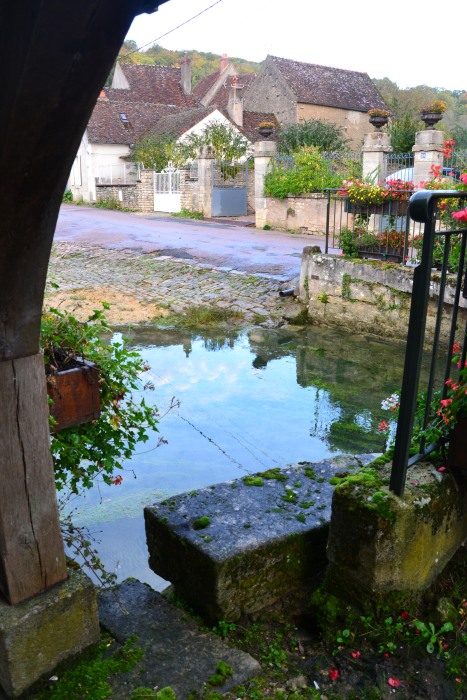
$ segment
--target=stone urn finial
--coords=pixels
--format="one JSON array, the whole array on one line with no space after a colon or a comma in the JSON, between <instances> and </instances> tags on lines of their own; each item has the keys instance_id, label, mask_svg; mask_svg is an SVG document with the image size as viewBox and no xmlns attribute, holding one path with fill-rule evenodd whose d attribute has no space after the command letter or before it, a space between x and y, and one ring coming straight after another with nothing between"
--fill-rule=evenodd
<instances>
[{"instance_id":1,"label":"stone urn finial","mask_svg":"<svg viewBox=\"0 0 467 700\"><path fill-rule=\"evenodd\" d=\"M388 123L391 112L387 110L376 108L374 108L368 111L370 125L371 124L374 126L376 131L380 131L382 127Z\"/></svg>"}]
</instances>

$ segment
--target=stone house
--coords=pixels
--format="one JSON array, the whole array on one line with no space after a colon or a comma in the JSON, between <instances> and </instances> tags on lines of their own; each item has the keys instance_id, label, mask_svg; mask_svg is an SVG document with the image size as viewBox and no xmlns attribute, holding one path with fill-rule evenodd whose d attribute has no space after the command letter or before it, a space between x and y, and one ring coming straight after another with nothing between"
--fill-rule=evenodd
<instances>
[{"instance_id":1,"label":"stone house","mask_svg":"<svg viewBox=\"0 0 467 700\"><path fill-rule=\"evenodd\" d=\"M244 95L243 106L245 111L263 113L273 113L280 125L294 124L311 119L324 119L342 127L353 149L361 146L364 135L369 129L367 111L375 107L385 109L386 105L369 77L366 73L300 62L268 55L257 77L249 86Z\"/></svg>"},{"instance_id":2,"label":"stone house","mask_svg":"<svg viewBox=\"0 0 467 700\"><path fill-rule=\"evenodd\" d=\"M111 88L104 88L100 94L84 134L70 174L69 185L75 197L81 196L86 201L96 201L95 182L99 177L121 183L131 181L135 174L134 166L126 160L131 151L131 146L151 130L154 125L162 117L195 107L198 103L191 90L191 73L189 63L185 60L180 68L117 63Z\"/></svg>"}]
</instances>

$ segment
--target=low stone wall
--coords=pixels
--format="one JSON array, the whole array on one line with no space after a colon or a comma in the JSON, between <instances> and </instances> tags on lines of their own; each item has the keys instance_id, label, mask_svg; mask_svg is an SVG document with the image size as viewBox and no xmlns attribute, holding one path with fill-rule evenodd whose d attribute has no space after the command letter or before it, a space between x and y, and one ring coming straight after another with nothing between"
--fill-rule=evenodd
<instances>
[{"instance_id":1,"label":"low stone wall","mask_svg":"<svg viewBox=\"0 0 467 700\"><path fill-rule=\"evenodd\" d=\"M310 247L304 247L299 287L299 300L306 305L311 320L319 324L387 339L406 340L410 309L413 278L413 268L379 261L350 261L337 256L313 254ZM439 285L439 273L433 272L426 328L427 343L433 336L437 309ZM444 315L441 330L441 343L446 347L451 319L455 277L449 275L445 294ZM466 318L467 300L460 298L459 321Z\"/></svg>"},{"instance_id":2,"label":"low stone wall","mask_svg":"<svg viewBox=\"0 0 467 700\"><path fill-rule=\"evenodd\" d=\"M96 184L96 201L102 201L115 199L119 203L121 207L135 210L138 209L138 201L137 184L102 185Z\"/></svg>"},{"instance_id":3,"label":"low stone wall","mask_svg":"<svg viewBox=\"0 0 467 700\"><path fill-rule=\"evenodd\" d=\"M268 197L266 197L266 223L274 229L284 229L290 231L300 231L316 233L324 233L326 228L327 197L320 193L297 196L289 196L284 200Z\"/></svg>"}]
</instances>

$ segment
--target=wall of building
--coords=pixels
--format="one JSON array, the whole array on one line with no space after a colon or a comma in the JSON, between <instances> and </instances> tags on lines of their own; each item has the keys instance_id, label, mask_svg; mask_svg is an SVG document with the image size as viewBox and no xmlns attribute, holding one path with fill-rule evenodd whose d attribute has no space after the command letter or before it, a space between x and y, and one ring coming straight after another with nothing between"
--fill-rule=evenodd
<instances>
[{"instance_id":1,"label":"wall of building","mask_svg":"<svg viewBox=\"0 0 467 700\"><path fill-rule=\"evenodd\" d=\"M254 89L249 90L244 99L244 111L268 113L273 113L276 117L280 124L290 124L296 122L296 103L289 89L280 75L270 65L264 65L254 84Z\"/></svg>"},{"instance_id":2,"label":"wall of building","mask_svg":"<svg viewBox=\"0 0 467 700\"><path fill-rule=\"evenodd\" d=\"M350 139L350 145L352 149L356 150L361 148L365 134L372 128L369 123L369 118L367 113L324 106L303 104L297 104L296 117L297 122L306 121L312 119L322 119L333 123L343 128L346 138Z\"/></svg>"}]
</instances>

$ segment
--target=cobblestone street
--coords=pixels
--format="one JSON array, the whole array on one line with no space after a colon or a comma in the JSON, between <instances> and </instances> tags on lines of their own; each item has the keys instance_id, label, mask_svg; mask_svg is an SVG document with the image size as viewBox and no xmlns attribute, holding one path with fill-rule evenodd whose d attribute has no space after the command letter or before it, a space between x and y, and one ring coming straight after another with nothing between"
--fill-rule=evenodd
<instances>
[{"instance_id":1,"label":"cobblestone street","mask_svg":"<svg viewBox=\"0 0 467 700\"><path fill-rule=\"evenodd\" d=\"M183 314L191 306L199 306L229 309L241 312L246 323L268 323L272 325L280 324L284 316L293 317L300 311L300 306L292 297L280 297L279 290L294 285L278 281L263 274L252 274L223 267L219 268L193 261L155 254L106 248L91 245L55 242L51 256L45 302L45 306L56 306L72 310L78 318L84 317L104 301L110 304L111 308L107 315L108 321L113 324L152 323L165 316ZM58 289L52 288L50 282L58 284Z\"/></svg>"}]
</instances>

